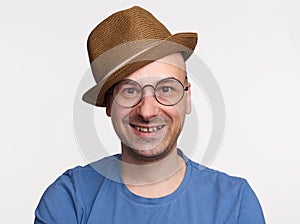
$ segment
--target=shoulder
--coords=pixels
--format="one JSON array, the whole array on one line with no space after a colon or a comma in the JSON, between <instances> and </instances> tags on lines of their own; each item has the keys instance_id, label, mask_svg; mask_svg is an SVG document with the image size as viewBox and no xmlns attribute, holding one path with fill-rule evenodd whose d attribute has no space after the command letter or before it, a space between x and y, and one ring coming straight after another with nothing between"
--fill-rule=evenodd
<instances>
[{"instance_id":1,"label":"shoulder","mask_svg":"<svg viewBox=\"0 0 300 224\"><path fill-rule=\"evenodd\" d=\"M68 170L63 173L54 183L67 182L71 182L76 185L77 184L81 184L79 183L84 182L84 184L94 184L102 181L106 178L111 179L117 178L118 176L119 164L119 155L116 155L112 156L106 157L94 162L84 166L78 166L74 168Z\"/></svg>"},{"instance_id":2,"label":"shoulder","mask_svg":"<svg viewBox=\"0 0 300 224\"><path fill-rule=\"evenodd\" d=\"M188 162L188 166L190 166L190 182L193 187L194 185L196 189L199 190L201 189L201 192L205 192L206 195L211 195L209 196L214 197L217 195L218 198L222 198L227 201L230 198L234 198L240 201L243 199L244 192L245 192L251 188L249 184L245 178L238 177L230 175L226 173L203 166L190 160Z\"/></svg>"},{"instance_id":3,"label":"shoulder","mask_svg":"<svg viewBox=\"0 0 300 224\"><path fill-rule=\"evenodd\" d=\"M66 171L51 184L48 188L45 193L51 192L55 192L57 194L62 192L66 190L75 194L81 191L85 192L85 189L90 189L88 192L92 189L99 187L106 178L111 179L118 175L117 174L119 162L118 155L113 156L109 156L87 165L83 166L77 166L73 168Z\"/></svg>"},{"instance_id":4,"label":"shoulder","mask_svg":"<svg viewBox=\"0 0 300 224\"><path fill-rule=\"evenodd\" d=\"M223 186L226 182L226 184L231 185L243 185L247 184L247 182L245 178L230 175L224 172L219 171L211 168L206 167L198 163L191 160L189 160L187 165L191 166L191 172L193 176L193 178L200 179L210 182L215 183L222 183Z\"/></svg>"},{"instance_id":5,"label":"shoulder","mask_svg":"<svg viewBox=\"0 0 300 224\"><path fill-rule=\"evenodd\" d=\"M262 210L258 199L246 179L239 177L229 175L223 172L218 171L201 165L193 161L189 160L187 165L191 168L190 181L192 184L193 193L198 194L203 198L207 199L211 204L214 200L218 205L222 204L222 209L229 208L231 209L228 212L236 211L238 223L265 223Z\"/></svg>"},{"instance_id":6,"label":"shoulder","mask_svg":"<svg viewBox=\"0 0 300 224\"><path fill-rule=\"evenodd\" d=\"M108 180L104 174L110 169L113 169L114 164L117 164L116 157L112 156L100 160L85 166L80 166L67 170L59 177L47 188L42 197L35 212L36 218L35 223L74 223L81 218L82 215L80 211L84 211L86 204L91 204L104 182Z\"/></svg>"}]
</instances>

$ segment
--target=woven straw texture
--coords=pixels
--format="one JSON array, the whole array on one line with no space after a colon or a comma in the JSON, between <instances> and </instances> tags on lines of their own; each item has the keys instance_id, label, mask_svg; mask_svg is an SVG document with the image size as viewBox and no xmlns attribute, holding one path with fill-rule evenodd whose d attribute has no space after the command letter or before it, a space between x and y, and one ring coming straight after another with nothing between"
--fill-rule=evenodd
<instances>
[{"instance_id":1,"label":"woven straw texture","mask_svg":"<svg viewBox=\"0 0 300 224\"><path fill-rule=\"evenodd\" d=\"M179 33L172 35L164 25L154 17L151 13L140 7L135 6L122 11L116 12L97 25L89 35L87 45L89 57L94 78L97 84L86 92L83 96L84 101L96 106L105 106L105 95L109 88L135 71L148 64L167 55L174 53L181 52L185 61L191 56L197 43L197 33Z\"/></svg>"}]
</instances>

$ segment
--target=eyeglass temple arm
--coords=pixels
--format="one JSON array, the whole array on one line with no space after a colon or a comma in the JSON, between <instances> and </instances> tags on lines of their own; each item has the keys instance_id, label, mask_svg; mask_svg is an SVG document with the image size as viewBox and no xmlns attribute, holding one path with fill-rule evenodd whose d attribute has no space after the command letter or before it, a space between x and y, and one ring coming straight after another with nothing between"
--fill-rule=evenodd
<instances>
[{"instance_id":1,"label":"eyeglass temple arm","mask_svg":"<svg viewBox=\"0 0 300 224\"><path fill-rule=\"evenodd\" d=\"M186 74L185 79L185 80L188 85L188 78ZM187 85L185 88L184 86L184 91L188 91L188 87L189 88Z\"/></svg>"}]
</instances>

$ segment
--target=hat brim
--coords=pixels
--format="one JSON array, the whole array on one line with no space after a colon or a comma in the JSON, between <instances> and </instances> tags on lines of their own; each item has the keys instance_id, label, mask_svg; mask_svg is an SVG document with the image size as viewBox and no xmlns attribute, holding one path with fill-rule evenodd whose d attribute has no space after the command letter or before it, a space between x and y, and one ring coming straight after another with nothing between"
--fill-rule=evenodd
<instances>
[{"instance_id":1,"label":"hat brim","mask_svg":"<svg viewBox=\"0 0 300 224\"><path fill-rule=\"evenodd\" d=\"M139 69L149 64L154 61L174 53L181 53L185 61L191 56L196 46L197 42L197 33L177 33L163 40L159 40L155 43L139 52L130 58L126 58L122 64L118 68L112 72L108 72L103 80L98 83L86 92L84 94L82 98L84 101L95 106L102 107L106 106L105 100L106 92L115 84L128 76Z\"/></svg>"}]
</instances>

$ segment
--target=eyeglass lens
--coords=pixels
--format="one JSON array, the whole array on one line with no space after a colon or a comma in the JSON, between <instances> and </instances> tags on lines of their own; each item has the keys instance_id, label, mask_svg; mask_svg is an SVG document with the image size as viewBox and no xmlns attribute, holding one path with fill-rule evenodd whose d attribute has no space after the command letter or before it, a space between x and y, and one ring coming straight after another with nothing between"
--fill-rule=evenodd
<instances>
[{"instance_id":1,"label":"eyeglass lens","mask_svg":"<svg viewBox=\"0 0 300 224\"><path fill-rule=\"evenodd\" d=\"M113 97L116 102L120 105L124 107L132 107L138 104L144 96L144 89L147 87L152 87L154 90L154 96L159 103L163 105L170 106L177 104L182 98L184 94L184 88L181 82L174 78L167 78L158 82L155 87L151 85L146 85L142 87L135 81L129 79L123 80L116 85L113 90Z\"/></svg>"}]
</instances>

